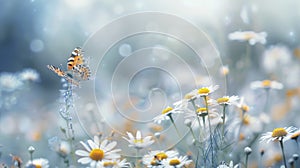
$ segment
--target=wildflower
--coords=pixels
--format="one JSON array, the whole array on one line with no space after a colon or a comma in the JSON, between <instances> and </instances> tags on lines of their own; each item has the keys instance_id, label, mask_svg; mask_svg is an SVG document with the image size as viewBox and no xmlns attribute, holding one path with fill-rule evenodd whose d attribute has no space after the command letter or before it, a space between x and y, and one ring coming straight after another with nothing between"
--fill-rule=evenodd
<instances>
[{"instance_id":1,"label":"wildflower","mask_svg":"<svg viewBox=\"0 0 300 168\"><path fill-rule=\"evenodd\" d=\"M146 165L148 167L155 167L155 166L159 167L163 167L162 165L162 161L167 159L169 158L173 158L179 155L177 151L169 150L171 151L162 151L156 150L158 151L153 151L149 152L149 154L143 156L142 160L144 165Z\"/></svg>"},{"instance_id":2,"label":"wildflower","mask_svg":"<svg viewBox=\"0 0 300 168\"><path fill-rule=\"evenodd\" d=\"M239 102L235 104L243 113L247 112L251 109L250 108L245 102L244 104L244 97L241 97Z\"/></svg>"},{"instance_id":3,"label":"wildflower","mask_svg":"<svg viewBox=\"0 0 300 168\"><path fill-rule=\"evenodd\" d=\"M137 149L142 149L147 147L154 143L154 140L152 140L152 136L147 136L144 138L142 138L141 132L138 130L136 133L136 137L134 137L131 133L127 132L127 134L129 138L128 140L126 137L123 137L125 140L129 142L129 147L133 147Z\"/></svg>"},{"instance_id":4,"label":"wildflower","mask_svg":"<svg viewBox=\"0 0 300 168\"><path fill-rule=\"evenodd\" d=\"M237 100L240 98L237 96L229 96L231 97L227 96L222 96L224 97L219 98L216 100L210 99L209 102L213 105L219 104L220 105L229 105L234 104L236 105L237 104Z\"/></svg>"},{"instance_id":5,"label":"wildflower","mask_svg":"<svg viewBox=\"0 0 300 168\"><path fill-rule=\"evenodd\" d=\"M26 69L24 70L20 73L19 74L20 79L23 81L30 81L34 82L38 81L40 77L36 70L32 69Z\"/></svg>"},{"instance_id":6,"label":"wildflower","mask_svg":"<svg viewBox=\"0 0 300 168\"><path fill-rule=\"evenodd\" d=\"M237 32L230 33L228 36L229 39L231 40L244 41L248 41L250 45L255 45L257 43L265 44L266 42L267 33L266 32L262 32L258 33L251 31L235 31Z\"/></svg>"},{"instance_id":7,"label":"wildflower","mask_svg":"<svg viewBox=\"0 0 300 168\"><path fill-rule=\"evenodd\" d=\"M214 126L219 124L222 123L222 118L217 109L211 109L209 112L209 114L207 111L203 111L207 108L197 108L198 116L202 117L203 116L207 116L211 123L211 126ZM199 124L200 123L196 122L197 117L194 112L190 111L187 111L185 114L185 118L193 119L192 120L192 126L197 128L198 126L199 128ZM200 124L205 127L209 125L208 124L207 122L201 122ZM205 125L202 124L205 123Z\"/></svg>"},{"instance_id":8,"label":"wildflower","mask_svg":"<svg viewBox=\"0 0 300 168\"><path fill-rule=\"evenodd\" d=\"M219 164L217 168L239 168L239 164L238 164L234 166L233 165L233 161L229 161L231 162L228 164L227 164L224 162L223 161L220 165Z\"/></svg>"},{"instance_id":9,"label":"wildflower","mask_svg":"<svg viewBox=\"0 0 300 168\"><path fill-rule=\"evenodd\" d=\"M253 89L263 88L266 89L281 89L283 88L283 84L280 83L276 81L266 80L262 80L264 81L255 81L250 84L250 87Z\"/></svg>"},{"instance_id":10,"label":"wildflower","mask_svg":"<svg viewBox=\"0 0 300 168\"><path fill-rule=\"evenodd\" d=\"M171 115L175 113L182 113L182 112L175 108L174 110L172 107L168 107L164 109L159 116L157 116L153 119L154 121L155 122L159 124L162 122L160 121L167 120L171 119Z\"/></svg>"},{"instance_id":11,"label":"wildflower","mask_svg":"<svg viewBox=\"0 0 300 168\"><path fill-rule=\"evenodd\" d=\"M162 161L162 162L164 166L164 168L175 168L173 167L179 168L183 167L191 163L192 161L193 160L189 160L187 156L181 156L179 157L175 157L166 159Z\"/></svg>"},{"instance_id":12,"label":"wildflower","mask_svg":"<svg viewBox=\"0 0 300 168\"><path fill-rule=\"evenodd\" d=\"M23 84L17 77L17 76L11 73L1 73L0 76L0 88L3 90L10 92L20 88Z\"/></svg>"},{"instance_id":13,"label":"wildflower","mask_svg":"<svg viewBox=\"0 0 300 168\"><path fill-rule=\"evenodd\" d=\"M48 168L49 166L49 161L47 159L41 158L37 158L39 159L35 159L31 161L28 161L27 165L26 163L26 168L33 168L31 167L40 168Z\"/></svg>"},{"instance_id":14,"label":"wildflower","mask_svg":"<svg viewBox=\"0 0 300 168\"><path fill-rule=\"evenodd\" d=\"M104 168L120 168L129 167L130 165L130 163L126 162L126 159L122 159L124 160L110 160L102 162L102 165L100 165Z\"/></svg>"},{"instance_id":15,"label":"wildflower","mask_svg":"<svg viewBox=\"0 0 300 168\"><path fill-rule=\"evenodd\" d=\"M69 142L60 140L58 137L54 137L50 139L49 139L48 143L49 143L51 149L59 154L60 156L65 157L69 154L70 154L71 150L71 146L70 146Z\"/></svg>"},{"instance_id":16,"label":"wildflower","mask_svg":"<svg viewBox=\"0 0 300 168\"><path fill-rule=\"evenodd\" d=\"M219 71L221 72L219 73L223 76L225 76L229 74L229 70L228 65L224 65L226 66L222 66Z\"/></svg>"},{"instance_id":17,"label":"wildflower","mask_svg":"<svg viewBox=\"0 0 300 168\"><path fill-rule=\"evenodd\" d=\"M212 86L212 85L208 87L203 87L199 89L198 90L198 95L201 97L207 96L219 88L219 86L218 85Z\"/></svg>"},{"instance_id":18,"label":"wildflower","mask_svg":"<svg viewBox=\"0 0 300 168\"><path fill-rule=\"evenodd\" d=\"M109 143L106 139L101 142L101 144L100 144L98 136L94 136L94 141L90 140L87 141L88 145L81 141L80 142L84 147L87 150L77 150L76 149L75 154L79 156L84 156L77 161L82 164L86 164L90 163L90 166L93 167L100 167L103 163L101 162L106 161L107 161L111 159L116 159L120 158L120 154L118 152L122 151L119 149L113 149L117 144L118 143L114 141L110 142Z\"/></svg>"},{"instance_id":19,"label":"wildflower","mask_svg":"<svg viewBox=\"0 0 300 168\"><path fill-rule=\"evenodd\" d=\"M279 68L277 67L283 67L288 65L292 58L292 55L289 49L285 46L279 45L275 45L277 46L272 46L266 50L265 51L263 54L262 62L264 69L268 72L273 72Z\"/></svg>"},{"instance_id":20,"label":"wildflower","mask_svg":"<svg viewBox=\"0 0 300 168\"><path fill-rule=\"evenodd\" d=\"M288 136L289 138L292 134L296 129L297 128L290 126L292 127L276 128L271 132L267 132L261 135L263 136L260 138L260 142L266 141L268 144L270 141L274 141L277 140L285 142L285 141L289 139Z\"/></svg>"},{"instance_id":21,"label":"wildflower","mask_svg":"<svg viewBox=\"0 0 300 168\"><path fill-rule=\"evenodd\" d=\"M266 141L268 142L272 140L272 141L277 140L279 141L282 153L283 160L284 162L284 166L287 167L287 164L284 151L284 145L283 145L285 141L289 139L288 137L297 129L294 127L286 127L284 128L277 128L272 131L274 132L268 132L264 134L261 138L261 141Z\"/></svg>"}]
</instances>

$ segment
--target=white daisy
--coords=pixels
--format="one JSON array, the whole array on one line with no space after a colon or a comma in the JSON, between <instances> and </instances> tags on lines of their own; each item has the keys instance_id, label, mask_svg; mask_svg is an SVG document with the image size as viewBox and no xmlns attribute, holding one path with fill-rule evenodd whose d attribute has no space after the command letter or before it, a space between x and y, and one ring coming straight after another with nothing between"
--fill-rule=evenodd
<instances>
[{"instance_id":1,"label":"white daisy","mask_svg":"<svg viewBox=\"0 0 300 168\"><path fill-rule=\"evenodd\" d=\"M40 77L38 72L36 70L32 69L26 69L24 70L20 73L19 74L20 79L23 81L31 81L35 82L39 80Z\"/></svg>"},{"instance_id":2,"label":"white daisy","mask_svg":"<svg viewBox=\"0 0 300 168\"><path fill-rule=\"evenodd\" d=\"M228 36L229 39L231 40L244 41L248 41L250 45L255 45L257 43L265 44L266 42L267 33L266 32L262 32L258 33L251 31L235 31L237 32L230 33Z\"/></svg>"},{"instance_id":3,"label":"white daisy","mask_svg":"<svg viewBox=\"0 0 300 168\"><path fill-rule=\"evenodd\" d=\"M239 97L237 96L229 96L231 97L227 96L222 96L224 97L219 98L216 100L210 99L209 102L213 105L218 105L216 104L221 105L229 105L234 104L234 105L238 104L237 101L238 99L239 101Z\"/></svg>"},{"instance_id":4,"label":"white daisy","mask_svg":"<svg viewBox=\"0 0 300 168\"><path fill-rule=\"evenodd\" d=\"M262 135L260 139L260 142L262 142L266 141L268 143L271 141L275 141L277 140L285 142L285 141L291 139L289 138L293 133L293 132L297 130L297 128L291 126L289 127L280 128L276 128L271 132L267 132L263 134Z\"/></svg>"},{"instance_id":5,"label":"white daisy","mask_svg":"<svg viewBox=\"0 0 300 168\"><path fill-rule=\"evenodd\" d=\"M255 81L250 84L251 89L257 89L261 88L266 89L281 89L283 88L283 84L280 83L275 81L268 80L264 80L262 81Z\"/></svg>"},{"instance_id":6,"label":"white daisy","mask_svg":"<svg viewBox=\"0 0 300 168\"><path fill-rule=\"evenodd\" d=\"M129 138L128 140L126 137L123 137L125 140L129 142L129 147L133 147L137 149L142 149L147 147L154 143L154 140L152 140L152 136L147 136L144 138L142 138L141 132L138 130L136 133L136 137L134 137L132 133L128 132L127 133L127 134Z\"/></svg>"},{"instance_id":7,"label":"white daisy","mask_svg":"<svg viewBox=\"0 0 300 168\"><path fill-rule=\"evenodd\" d=\"M212 85L208 87L203 87L197 90L199 98L200 97L202 97L207 96L218 89L220 87L217 85L214 86Z\"/></svg>"},{"instance_id":8,"label":"white daisy","mask_svg":"<svg viewBox=\"0 0 300 168\"><path fill-rule=\"evenodd\" d=\"M102 168L102 167L105 168L121 168L130 167L130 163L127 162L126 159L120 160L116 160L115 159L111 160L102 162L101 167Z\"/></svg>"},{"instance_id":9,"label":"white daisy","mask_svg":"<svg viewBox=\"0 0 300 168\"><path fill-rule=\"evenodd\" d=\"M177 113L182 113L181 109L182 111L182 109L175 108L175 109L171 107L168 107L164 109L161 113L161 114L153 118L153 120L154 122L159 124L163 121L165 120L169 120L171 115Z\"/></svg>"},{"instance_id":10,"label":"white daisy","mask_svg":"<svg viewBox=\"0 0 300 168\"><path fill-rule=\"evenodd\" d=\"M239 164L238 164L234 166L233 165L233 161L229 161L231 162L228 164L227 164L224 162L223 161L220 165L219 164L217 168L239 168Z\"/></svg>"},{"instance_id":11,"label":"white daisy","mask_svg":"<svg viewBox=\"0 0 300 168\"><path fill-rule=\"evenodd\" d=\"M198 108L197 111L198 116L195 114L196 113L190 110L185 113L185 118L193 119L192 120L192 126L193 128L197 128L199 127L199 123L197 122L197 118L195 117L200 117L204 116L208 116L209 120L210 120L211 126L215 126L221 123L222 123L222 118L220 114L218 113L217 109L214 108L208 111L210 112L208 114L206 108ZM205 117L205 126L208 127L208 123L209 124L207 120L208 120L207 117ZM202 121L201 123L200 121L201 126L204 126Z\"/></svg>"},{"instance_id":12,"label":"white daisy","mask_svg":"<svg viewBox=\"0 0 300 168\"><path fill-rule=\"evenodd\" d=\"M158 151L151 151L149 154L145 155L144 155L142 160L144 165L146 165L148 167L163 167L162 162L164 160L169 158L173 158L179 155L177 151L169 150L171 151L162 151L156 150Z\"/></svg>"},{"instance_id":13,"label":"white daisy","mask_svg":"<svg viewBox=\"0 0 300 168\"><path fill-rule=\"evenodd\" d=\"M39 159L33 159L32 161L28 161L28 164L27 162L26 167L31 168L31 167L40 168L48 168L49 166L49 161L47 159L41 158L37 158Z\"/></svg>"},{"instance_id":14,"label":"white daisy","mask_svg":"<svg viewBox=\"0 0 300 168\"><path fill-rule=\"evenodd\" d=\"M164 168L180 168L189 164L193 161L191 160L189 160L187 156L179 156L181 157L177 157L169 158L165 160L163 160L163 162Z\"/></svg>"},{"instance_id":15,"label":"white daisy","mask_svg":"<svg viewBox=\"0 0 300 168\"><path fill-rule=\"evenodd\" d=\"M90 166L93 167L99 167L101 166L103 161L108 161L112 159L116 159L120 158L120 154L118 152L122 151L119 149L113 149L117 144L118 143L114 141L110 142L107 140L106 139L101 142L101 144L100 144L98 136L94 136L94 141L90 140L87 141L87 144L81 141L79 142L83 145L86 150L76 150L75 153L76 155L81 156L83 157L79 159L78 162L82 164L86 164L90 163Z\"/></svg>"}]
</instances>

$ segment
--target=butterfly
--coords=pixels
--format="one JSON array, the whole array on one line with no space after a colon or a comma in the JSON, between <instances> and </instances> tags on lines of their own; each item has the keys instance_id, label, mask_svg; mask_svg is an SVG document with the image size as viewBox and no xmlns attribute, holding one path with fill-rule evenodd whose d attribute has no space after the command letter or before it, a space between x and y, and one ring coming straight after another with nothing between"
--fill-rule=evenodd
<instances>
[{"instance_id":1,"label":"butterfly","mask_svg":"<svg viewBox=\"0 0 300 168\"><path fill-rule=\"evenodd\" d=\"M84 59L83 52L80 47L76 47L72 52L70 57L68 58L67 63L67 71L64 71L58 67L57 67L53 65L47 65L47 68L66 80L70 83L75 85L78 86L80 81L89 80L91 76L91 72L89 67L85 61Z\"/></svg>"}]
</instances>

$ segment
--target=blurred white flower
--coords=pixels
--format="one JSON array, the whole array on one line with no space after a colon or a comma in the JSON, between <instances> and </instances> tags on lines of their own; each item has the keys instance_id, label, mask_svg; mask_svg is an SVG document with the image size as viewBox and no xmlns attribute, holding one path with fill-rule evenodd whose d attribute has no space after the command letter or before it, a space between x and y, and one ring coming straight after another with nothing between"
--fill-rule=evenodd
<instances>
[{"instance_id":1,"label":"blurred white flower","mask_svg":"<svg viewBox=\"0 0 300 168\"><path fill-rule=\"evenodd\" d=\"M257 89L261 88L266 89L279 89L279 90L283 88L283 84L276 81L266 80L262 80L264 81L257 81L251 82L250 87L252 89Z\"/></svg>"},{"instance_id":2,"label":"blurred white flower","mask_svg":"<svg viewBox=\"0 0 300 168\"><path fill-rule=\"evenodd\" d=\"M19 72L19 78L23 81L30 81L34 82L38 81L40 77L38 72L36 70L32 69L27 69L23 70L20 74Z\"/></svg>"},{"instance_id":3,"label":"blurred white flower","mask_svg":"<svg viewBox=\"0 0 300 168\"><path fill-rule=\"evenodd\" d=\"M76 150L75 153L76 155L81 156L83 157L79 159L78 162L82 164L90 164L91 167L99 167L103 164L102 162L111 160L112 159L116 159L120 158L120 154L118 152L122 151L119 149L113 149L117 144L118 143L114 141L110 142L107 140L106 139L101 142L101 144L100 144L98 136L94 136L94 140L89 140L87 141L88 145L81 141L80 142L84 147L87 150Z\"/></svg>"},{"instance_id":4,"label":"blurred white flower","mask_svg":"<svg viewBox=\"0 0 300 168\"><path fill-rule=\"evenodd\" d=\"M291 61L292 55L291 51L286 47L281 45L275 45L277 46L272 46L263 52L263 59L262 61L264 69L269 73L278 70L278 67L282 67L285 66Z\"/></svg>"},{"instance_id":5,"label":"blurred white flower","mask_svg":"<svg viewBox=\"0 0 300 168\"><path fill-rule=\"evenodd\" d=\"M13 91L20 88L23 84L18 78L17 76L11 73L1 73L0 76L0 86L1 90L9 91Z\"/></svg>"},{"instance_id":6,"label":"blurred white flower","mask_svg":"<svg viewBox=\"0 0 300 168\"><path fill-rule=\"evenodd\" d=\"M192 160L189 160L187 156L180 156L178 157L168 158L162 161L162 163L164 166L164 168L175 168L173 167L180 168L186 166L192 162Z\"/></svg>"},{"instance_id":7,"label":"blurred white flower","mask_svg":"<svg viewBox=\"0 0 300 168\"><path fill-rule=\"evenodd\" d=\"M225 76L229 74L229 69L228 65L225 65L221 67L220 68L219 70L221 75L224 76Z\"/></svg>"},{"instance_id":8,"label":"blurred white flower","mask_svg":"<svg viewBox=\"0 0 300 168\"><path fill-rule=\"evenodd\" d=\"M267 33L266 32L262 32L258 33L251 31L235 31L237 32L230 33L228 36L229 39L231 40L244 41L248 41L250 45L255 45L257 43L265 44L266 42Z\"/></svg>"},{"instance_id":9,"label":"blurred white flower","mask_svg":"<svg viewBox=\"0 0 300 168\"><path fill-rule=\"evenodd\" d=\"M171 151L162 151L156 150L158 151L150 151L149 154L144 155L142 160L144 165L146 165L148 167L163 167L162 162L162 161L167 159L169 158L173 158L179 155L177 151L169 150Z\"/></svg>"},{"instance_id":10,"label":"blurred white flower","mask_svg":"<svg viewBox=\"0 0 300 168\"><path fill-rule=\"evenodd\" d=\"M265 140L268 144L270 141L274 141L277 140L285 142L285 141L290 139L289 137L298 129L296 128L291 126L289 127L280 128L276 128L271 132L267 132L263 134L262 135L260 139L260 142L265 142Z\"/></svg>"},{"instance_id":11,"label":"blurred white flower","mask_svg":"<svg viewBox=\"0 0 300 168\"><path fill-rule=\"evenodd\" d=\"M245 104L244 97L241 97L239 102L235 104L237 107L239 109L243 112L247 112L251 109L250 108L246 103Z\"/></svg>"},{"instance_id":12,"label":"blurred white flower","mask_svg":"<svg viewBox=\"0 0 300 168\"><path fill-rule=\"evenodd\" d=\"M154 140L152 140L152 136L147 136L144 138L142 138L141 132L138 130L136 133L136 137L134 137L132 133L128 132L127 133L127 134L129 138L129 139L125 137L123 137L125 140L129 142L129 147L133 147L137 149L142 149L147 147L154 143Z\"/></svg>"},{"instance_id":13,"label":"blurred white flower","mask_svg":"<svg viewBox=\"0 0 300 168\"><path fill-rule=\"evenodd\" d=\"M50 139L49 138L48 142L51 149L59 154L60 156L65 157L69 154L70 154L71 150L71 146L70 146L69 142L65 141L62 140L57 137L54 137Z\"/></svg>"},{"instance_id":14,"label":"blurred white flower","mask_svg":"<svg viewBox=\"0 0 300 168\"><path fill-rule=\"evenodd\" d=\"M31 167L40 168L48 168L49 166L49 161L47 159L41 158L37 158L39 159L33 159L32 161L28 161L26 165L26 167L31 168Z\"/></svg>"}]
</instances>

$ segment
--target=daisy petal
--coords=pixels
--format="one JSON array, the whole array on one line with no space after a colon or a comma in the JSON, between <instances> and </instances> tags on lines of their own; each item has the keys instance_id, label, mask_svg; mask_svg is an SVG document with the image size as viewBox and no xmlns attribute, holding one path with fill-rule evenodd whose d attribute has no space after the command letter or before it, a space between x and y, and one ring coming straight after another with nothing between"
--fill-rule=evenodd
<instances>
[{"instance_id":1,"label":"daisy petal","mask_svg":"<svg viewBox=\"0 0 300 168\"><path fill-rule=\"evenodd\" d=\"M89 156L89 152L82 150L76 150L75 153L76 155L81 156Z\"/></svg>"},{"instance_id":2,"label":"daisy petal","mask_svg":"<svg viewBox=\"0 0 300 168\"><path fill-rule=\"evenodd\" d=\"M91 163L91 159L88 157L82 157L84 158L80 158L78 161L78 163L85 164L89 163L90 161Z\"/></svg>"}]
</instances>

